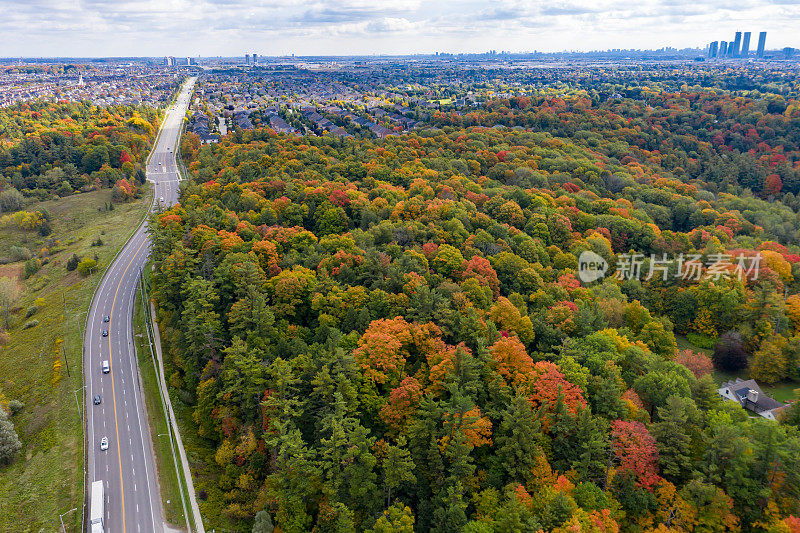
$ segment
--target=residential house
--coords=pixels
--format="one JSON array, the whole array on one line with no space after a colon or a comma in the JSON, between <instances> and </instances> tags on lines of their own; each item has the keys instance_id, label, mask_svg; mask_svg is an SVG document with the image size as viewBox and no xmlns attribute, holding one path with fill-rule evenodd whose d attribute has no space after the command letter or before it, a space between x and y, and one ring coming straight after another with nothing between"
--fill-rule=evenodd
<instances>
[{"instance_id":1,"label":"residential house","mask_svg":"<svg viewBox=\"0 0 800 533\"><path fill-rule=\"evenodd\" d=\"M737 377L736 380L722 383L717 392L726 400L739 403L743 408L770 420L777 420L782 410L786 408L789 404L784 404L765 394L755 380L743 380Z\"/></svg>"}]
</instances>

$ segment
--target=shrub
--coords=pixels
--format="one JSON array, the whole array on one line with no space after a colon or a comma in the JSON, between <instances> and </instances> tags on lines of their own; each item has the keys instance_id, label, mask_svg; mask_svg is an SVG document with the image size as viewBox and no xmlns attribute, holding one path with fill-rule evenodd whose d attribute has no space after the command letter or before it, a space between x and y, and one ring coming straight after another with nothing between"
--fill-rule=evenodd
<instances>
[{"instance_id":1,"label":"shrub","mask_svg":"<svg viewBox=\"0 0 800 533\"><path fill-rule=\"evenodd\" d=\"M80 274L84 276L88 276L97 266L97 261L91 258L83 258L77 266L77 269Z\"/></svg>"},{"instance_id":2,"label":"shrub","mask_svg":"<svg viewBox=\"0 0 800 533\"><path fill-rule=\"evenodd\" d=\"M715 344L715 339L709 336L692 332L687 334L687 340L696 346L705 349L712 349Z\"/></svg>"},{"instance_id":3,"label":"shrub","mask_svg":"<svg viewBox=\"0 0 800 533\"><path fill-rule=\"evenodd\" d=\"M50 224L49 221L45 220L40 226L38 230L40 235L44 237L48 236L52 233L52 229Z\"/></svg>"},{"instance_id":4,"label":"shrub","mask_svg":"<svg viewBox=\"0 0 800 533\"><path fill-rule=\"evenodd\" d=\"M13 422L9 421L8 414L0 407L0 463L8 463L22 447L22 445L15 430Z\"/></svg>"},{"instance_id":5,"label":"shrub","mask_svg":"<svg viewBox=\"0 0 800 533\"><path fill-rule=\"evenodd\" d=\"M22 246L10 246L10 257L12 262L27 260L31 258L32 254L30 250L26 247Z\"/></svg>"},{"instance_id":6,"label":"shrub","mask_svg":"<svg viewBox=\"0 0 800 533\"><path fill-rule=\"evenodd\" d=\"M23 208L24 202L24 197L16 188L9 188L0 193L0 211L7 212L17 211Z\"/></svg>"},{"instance_id":7,"label":"shrub","mask_svg":"<svg viewBox=\"0 0 800 533\"><path fill-rule=\"evenodd\" d=\"M37 258L32 258L25 262L25 279L29 278L39 271L41 267L41 261Z\"/></svg>"},{"instance_id":8,"label":"shrub","mask_svg":"<svg viewBox=\"0 0 800 533\"><path fill-rule=\"evenodd\" d=\"M71 258L67 261L66 266L66 270L69 271L74 271L78 266L81 260L82 259L75 254L73 254Z\"/></svg>"},{"instance_id":9,"label":"shrub","mask_svg":"<svg viewBox=\"0 0 800 533\"><path fill-rule=\"evenodd\" d=\"M23 329L29 329L35 327L39 325L39 321L35 319L29 321L24 324Z\"/></svg>"},{"instance_id":10,"label":"shrub","mask_svg":"<svg viewBox=\"0 0 800 533\"><path fill-rule=\"evenodd\" d=\"M69 182L63 181L56 191L56 193L61 197L67 196L72 194L73 190Z\"/></svg>"},{"instance_id":11,"label":"shrub","mask_svg":"<svg viewBox=\"0 0 800 533\"><path fill-rule=\"evenodd\" d=\"M92 242L91 246L95 247L96 246L102 246L103 244L103 242L99 236L95 241Z\"/></svg>"},{"instance_id":12,"label":"shrub","mask_svg":"<svg viewBox=\"0 0 800 533\"><path fill-rule=\"evenodd\" d=\"M38 312L38 309L36 305L31 305L26 311L26 313L25 318L29 318Z\"/></svg>"},{"instance_id":13,"label":"shrub","mask_svg":"<svg viewBox=\"0 0 800 533\"><path fill-rule=\"evenodd\" d=\"M12 400L8 402L8 407L10 411L11 416L15 416L17 414L23 409L24 405L21 401L17 400Z\"/></svg>"}]
</instances>

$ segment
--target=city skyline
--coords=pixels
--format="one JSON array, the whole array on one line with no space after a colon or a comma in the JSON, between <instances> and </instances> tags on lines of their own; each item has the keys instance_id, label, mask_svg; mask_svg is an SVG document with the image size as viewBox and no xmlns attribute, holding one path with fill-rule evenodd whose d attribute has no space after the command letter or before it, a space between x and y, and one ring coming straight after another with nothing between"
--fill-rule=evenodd
<instances>
[{"instance_id":1,"label":"city skyline","mask_svg":"<svg viewBox=\"0 0 800 533\"><path fill-rule=\"evenodd\" d=\"M621 49L702 48L708 44L708 35L729 36L745 27L769 31L771 47L798 46L794 28L800 19L800 6L787 4L783 0L751 2L745 6L728 7L709 2L646 1L631 7L612 1L597 2L571 1L558 3L502 1L489 4L468 0L433 3L421 0L367 2L363 0L302 1L287 8L276 3L229 0L184 0L104 3L94 0L78 3L62 3L51 0L2 0L4 15L0 28L6 38L0 45L0 57L54 57L163 56L165 52L178 56L236 56L249 49L268 56L295 55L386 55L443 52L483 52L491 49L515 52L543 51L547 52Z\"/></svg>"}]
</instances>

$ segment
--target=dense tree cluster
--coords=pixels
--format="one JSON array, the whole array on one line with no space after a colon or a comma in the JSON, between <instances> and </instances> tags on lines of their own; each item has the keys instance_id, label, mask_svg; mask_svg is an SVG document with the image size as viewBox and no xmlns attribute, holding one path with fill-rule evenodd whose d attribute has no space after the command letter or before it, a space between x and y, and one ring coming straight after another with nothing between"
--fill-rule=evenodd
<instances>
[{"instance_id":1,"label":"dense tree cluster","mask_svg":"<svg viewBox=\"0 0 800 533\"><path fill-rule=\"evenodd\" d=\"M458 126L489 125L521 126L570 138L579 144L630 165L655 163L682 181L701 179L713 192L749 189L767 198L791 192L788 203L796 208L796 196L800 190L800 100L774 95L763 97L738 97L710 92L663 93L643 89L636 99L622 98L594 102L587 93L578 93L572 97L518 97L488 103L489 112L480 111L462 114L440 112L431 117L433 124Z\"/></svg>"},{"instance_id":2,"label":"dense tree cluster","mask_svg":"<svg viewBox=\"0 0 800 533\"><path fill-rule=\"evenodd\" d=\"M118 106L99 107L87 102L73 103L61 103L31 102L0 110L0 189L20 191L24 195L45 199L54 195L63 196L76 192L104 187L114 187L116 199L123 200L137 194L137 185L144 183L143 163L154 138L160 121L159 111L146 107L139 108ZM0 201L4 211L8 201Z\"/></svg>"},{"instance_id":3,"label":"dense tree cluster","mask_svg":"<svg viewBox=\"0 0 800 533\"><path fill-rule=\"evenodd\" d=\"M736 404L719 399L707 355L677 350L675 334L688 334L715 347L713 362L728 368L750 361L777 380L796 376L800 357L800 297L796 297L800 258L795 243L800 221L790 205L725 189L701 169L726 161L711 141L698 141L704 122L679 121L687 137L665 128L677 110L664 98L662 122L639 116L645 108L600 113L571 102L551 126L555 134L518 128L450 127L381 140L281 137L268 130L234 133L217 145L201 145L189 134L181 147L193 179L182 189L181 202L151 221L155 269L153 290L168 352L169 381L193 412L198 434L214 446L214 482L205 481L206 505L244 526L258 514L258 530L305 531L681 531L796 530L800 513L800 435L795 425L751 418ZM614 268L625 254L644 253L643 272L649 272L650 257L697 255L700 280L677 276L677 259L648 280L606 278L586 285L577 279L578 256L592 250ZM758 277L737 277L732 267L715 273L708 261L727 253L763 257ZM651 145L636 120L673 143ZM551 113L543 103L523 106L527 117ZM704 153L677 156L683 143ZM691 95L686 102L713 100L709 95ZM774 172L797 173L789 163Z\"/></svg>"}]
</instances>

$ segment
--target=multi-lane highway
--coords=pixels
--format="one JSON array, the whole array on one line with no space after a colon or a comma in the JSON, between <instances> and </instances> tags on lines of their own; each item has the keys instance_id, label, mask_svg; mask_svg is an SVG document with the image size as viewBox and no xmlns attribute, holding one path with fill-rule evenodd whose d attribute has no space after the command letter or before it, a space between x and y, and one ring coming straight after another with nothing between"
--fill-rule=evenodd
<instances>
[{"instance_id":1,"label":"multi-lane highway","mask_svg":"<svg viewBox=\"0 0 800 533\"><path fill-rule=\"evenodd\" d=\"M87 418L87 487L95 480L103 480L106 495L104 523L105 533L150 532L165 531L150 434L133 343L132 316L139 275L148 258L150 247L145 222L135 232L106 272L97 288L88 314L84 345L84 376ZM154 183L156 201L172 204L178 199L178 174L174 151L195 80L191 78L184 85L175 104L169 109L147 167L148 180ZM101 439L108 439L108 449L101 450ZM105 374L103 366L106 360L109 372ZM101 403L94 403L97 395Z\"/></svg>"}]
</instances>

